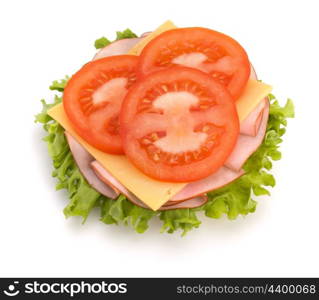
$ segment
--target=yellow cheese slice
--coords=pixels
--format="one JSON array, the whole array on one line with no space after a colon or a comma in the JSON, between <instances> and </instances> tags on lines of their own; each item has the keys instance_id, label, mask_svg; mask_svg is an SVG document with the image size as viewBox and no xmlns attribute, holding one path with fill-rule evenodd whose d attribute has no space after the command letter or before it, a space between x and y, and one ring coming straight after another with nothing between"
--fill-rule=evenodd
<instances>
[{"instance_id":1,"label":"yellow cheese slice","mask_svg":"<svg viewBox=\"0 0 319 300\"><path fill-rule=\"evenodd\" d=\"M144 174L132 165L124 155L113 155L105 153L95 148L82 139L74 130L65 112L62 104L60 104L55 106L48 111L48 114L54 119L68 132L106 169L128 189L133 193L152 209L156 210L159 208L184 187L187 183L175 183L163 182L152 179Z\"/></svg>"},{"instance_id":2,"label":"yellow cheese slice","mask_svg":"<svg viewBox=\"0 0 319 300\"><path fill-rule=\"evenodd\" d=\"M166 31L177 28L171 21L167 21L160 26L154 31L144 38L139 42L131 49L129 50L128 54L135 55L139 55L144 47L146 46L146 44L160 34Z\"/></svg>"},{"instance_id":3,"label":"yellow cheese slice","mask_svg":"<svg viewBox=\"0 0 319 300\"><path fill-rule=\"evenodd\" d=\"M245 88L242 94L238 100L236 102L236 106L240 122L241 121L243 121L249 114L258 104L263 98L264 98L271 92L272 88L271 86L253 79L249 79Z\"/></svg>"}]
</instances>

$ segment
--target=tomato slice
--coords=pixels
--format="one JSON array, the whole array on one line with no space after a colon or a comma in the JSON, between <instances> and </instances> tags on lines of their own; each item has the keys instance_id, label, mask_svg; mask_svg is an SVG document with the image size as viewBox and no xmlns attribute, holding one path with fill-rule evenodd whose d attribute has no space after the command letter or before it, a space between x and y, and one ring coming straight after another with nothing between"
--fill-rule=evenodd
<instances>
[{"instance_id":1,"label":"tomato slice","mask_svg":"<svg viewBox=\"0 0 319 300\"><path fill-rule=\"evenodd\" d=\"M129 88L136 80L136 69L138 57L129 55L122 55L108 57L90 62L83 66L69 81L64 91L63 99L64 109L76 132L87 142L102 151L114 154L122 154L123 152L121 139L119 133L119 114L122 102Z\"/></svg>"},{"instance_id":2,"label":"tomato slice","mask_svg":"<svg viewBox=\"0 0 319 300\"><path fill-rule=\"evenodd\" d=\"M246 52L238 42L228 36L210 29L196 27L194 28L185 28L169 30L161 34L148 43L140 55L139 72L141 76L176 65L181 65L198 69L209 74L216 80L227 88L232 96L236 100L242 92L246 84L250 74L250 64Z\"/></svg>"},{"instance_id":3,"label":"tomato slice","mask_svg":"<svg viewBox=\"0 0 319 300\"><path fill-rule=\"evenodd\" d=\"M145 174L157 180L175 182L188 182L203 178L215 172L222 166L234 147L239 133L239 122L235 104L226 88L206 74L195 69L177 66L153 73L140 80L130 89L123 102L120 117L120 130L125 154L132 163Z\"/></svg>"}]
</instances>

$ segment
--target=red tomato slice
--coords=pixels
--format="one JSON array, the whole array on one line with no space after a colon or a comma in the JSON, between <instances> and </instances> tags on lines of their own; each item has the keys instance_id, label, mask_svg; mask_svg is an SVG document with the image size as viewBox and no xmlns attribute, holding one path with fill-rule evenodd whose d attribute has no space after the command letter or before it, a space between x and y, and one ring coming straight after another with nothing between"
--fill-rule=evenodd
<instances>
[{"instance_id":1,"label":"red tomato slice","mask_svg":"<svg viewBox=\"0 0 319 300\"><path fill-rule=\"evenodd\" d=\"M130 161L145 174L157 180L175 182L188 182L203 178L215 172L222 166L234 147L239 133L239 121L235 105L227 89L208 75L195 69L184 67L173 67L168 69L152 73L139 81L130 89L123 102L120 117L120 124L122 140L125 153Z\"/></svg>"},{"instance_id":2,"label":"red tomato slice","mask_svg":"<svg viewBox=\"0 0 319 300\"><path fill-rule=\"evenodd\" d=\"M139 65L138 69L141 76L176 65L181 65L198 69L209 74L216 80L226 87L235 100L239 97L246 84L250 74L250 64L246 53L240 44L230 37L221 33L209 29L196 27L194 28L185 28L169 30L161 34L148 43L141 53Z\"/></svg>"},{"instance_id":3,"label":"red tomato slice","mask_svg":"<svg viewBox=\"0 0 319 300\"><path fill-rule=\"evenodd\" d=\"M90 144L102 151L114 154L122 154L123 152L121 139L119 133L119 114L122 102L129 88L136 81L136 69L138 57L129 55L122 55L103 58L95 61L90 62L82 67L69 81L64 91L63 99L64 109L74 128L79 135Z\"/></svg>"}]
</instances>

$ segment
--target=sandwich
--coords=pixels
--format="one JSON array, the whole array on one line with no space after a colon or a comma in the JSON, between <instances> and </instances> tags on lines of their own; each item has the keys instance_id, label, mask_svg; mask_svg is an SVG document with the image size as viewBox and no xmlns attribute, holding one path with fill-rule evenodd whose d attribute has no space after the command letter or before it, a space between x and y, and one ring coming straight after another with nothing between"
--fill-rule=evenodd
<instances>
[{"instance_id":1,"label":"sandwich","mask_svg":"<svg viewBox=\"0 0 319 300\"><path fill-rule=\"evenodd\" d=\"M132 226L136 232L142 233L146 231L152 218L159 218L163 223L161 231L171 233L181 230L183 235L201 224L198 214L202 211L209 218L219 218L225 215L231 220L254 212L257 204L256 197L270 194L268 187L275 187L275 178L270 172L273 162L281 158L279 147L287 125L287 118L294 117L294 106L289 98L283 108L272 93L272 87L259 79L245 50L235 39L212 29L198 27L178 28L168 20L154 31L138 36L128 29L117 33L116 41L111 42L104 37L96 40L95 45L98 50L91 61L86 63L74 75L52 83L50 87L56 94L51 104L42 100L43 110L36 117L36 121L42 123L47 135L44 139L47 143L54 169L52 174L58 181L56 188L68 190L69 203L64 210L65 217L81 216L84 222L93 208L100 209L101 221L107 224L124 224Z\"/></svg>"}]
</instances>

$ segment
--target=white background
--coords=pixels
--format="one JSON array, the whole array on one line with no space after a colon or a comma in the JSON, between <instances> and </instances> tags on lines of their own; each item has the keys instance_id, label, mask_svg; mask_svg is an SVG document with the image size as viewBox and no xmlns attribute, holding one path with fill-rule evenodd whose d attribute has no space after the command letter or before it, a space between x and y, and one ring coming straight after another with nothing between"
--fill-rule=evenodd
<instances>
[{"instance_id":1,"label":"white background","mask_svg":"<svg viewBox=\"0 0 319 300\"><path fill-rule=\"evenodd\" d=\"M319 99L318 94L319 72L319 34L318 1L163 1L56 1L0 1L0 83L1 87L0 208L0 276L230 276L319 276L319 252L318 139ZM115 31L129 27L138 34L151 30L169 18L179 26L205 26L224 32L237 39L245 48L261 79L274 86L274 93L284 102L288 96L295 100L296 118L290 122L282 149L283 159L277 163L274 172L277 182L271 196L260 199L257 212L235 221L204 219L201 227L191 232L183 239L179 234L159 234L160 222L154 221L149 231L140 235L123 226L108 226L98 221L98 212L92 213L84 227L78 217L65 220L62 211L67 202L65 192L54 192L55 181L51 176L51 163L44 143L40 141L44 134L39 125L33 124L33 117L41 108L39 99L53 97L47 88L51 81L73 73L94 55L93 40L104 35L112 39Z\"/></svg>"}]
</instances>

